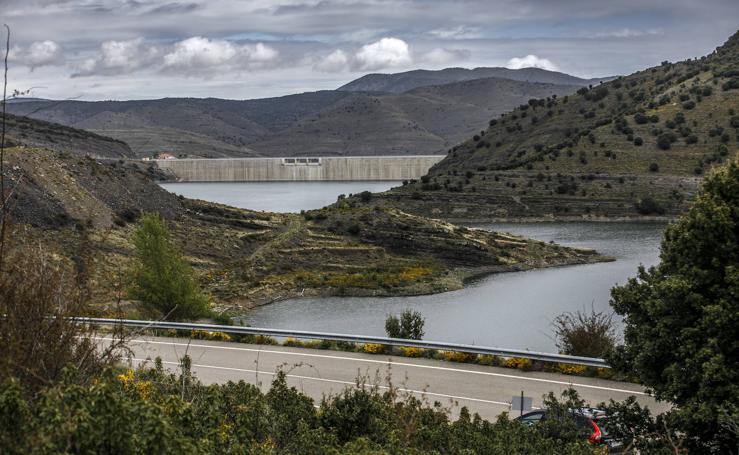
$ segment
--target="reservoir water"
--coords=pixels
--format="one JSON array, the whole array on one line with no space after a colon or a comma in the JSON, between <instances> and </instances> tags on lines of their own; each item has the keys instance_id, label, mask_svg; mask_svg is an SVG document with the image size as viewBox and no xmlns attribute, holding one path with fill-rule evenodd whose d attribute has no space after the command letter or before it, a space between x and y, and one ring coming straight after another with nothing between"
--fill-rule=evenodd
<instances>
[{"instance_id":1,"label":"reservoir water","mask_svg":"<svg viewBox=\"0 0 739 455\"><path fill-rule=\"evenodd\" d=\"M163 183L159 185L169 191L189 198L198 199L254 210L286 213L320 208L335 202L340 194L346 195L359 193L363 191L382 192L401 184L397 181L308 181L286 182L274 181L276 182L226 182L220 183L206 182Z\"/></svg>"},{"instance_id":2,"label":"reservoir water","mask_svg":"<svg viewBox=\"0 0 739 455\"><path fill-rule=\"evenodd\" d=\"M635 275L639 265L651 266L658 262L659 245L665 225L655 223L517 223L477 225L473 227L503 231L567 245L593 248L601 253L616 258L616 262L574 266L491 275L468 284L464 289L431 296L367 298L349 298L343 297L292 299L256 308L242 318L251 326L373 335L384 335L385 316L409 308L422 312L426 321L424 339L555 352L551 323L562 312L594 309L609 312L610 289ZM302 209L318 208L335 201L338 195L365 191L385 191L398 182L269 182L265 183L178 183L161 185L170 191L190 197L252 209L285 212L298 212Z\"/></svg>"},{"instance_id":3,"label":"reservoir water","mask_svg":"<svg viewBox=\"0 0 739 455\"><path fill-rule=\"evenodd\" d=\"M242 320L252 326L384 336L384 322L387 314L396 314L407 308L419 311L425 316L425 339L430 340L556 352L556 347L552 335L552 320L562 312L594 309L609 312L610 289L635 275L639 265L651 266L658 262L659 245L665 225L648 223L544 223L479 225L475 227L509 232L547 241L551 240L564 245L589 247L616 258L614 262L553 268L493 275L477 280L461 290L428 296L347 298L343 297L293 299L253 309Z\"/></svg>"}]
</instances>

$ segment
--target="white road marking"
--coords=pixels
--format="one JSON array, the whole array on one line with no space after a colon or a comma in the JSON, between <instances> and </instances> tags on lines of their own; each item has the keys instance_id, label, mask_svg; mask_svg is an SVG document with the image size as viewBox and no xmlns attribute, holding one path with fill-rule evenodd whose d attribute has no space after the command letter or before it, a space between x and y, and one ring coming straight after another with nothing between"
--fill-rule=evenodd
<instances>
[{"instance_id":1,"label":"white road marking","mask_svg":"<svg viewBox=\"0 0 739 455\"><path fill-rule=\"evenodd\" d=\"M395 389L401 391L415 394L433 396L452 399L484 403L510 407L510 403L467 397L458 396L397 387ZM194 368L203 368L230 371L235 371L245 373L264 374L273 376L277 373L247 369L198 364L190 364ZM304 380L308 380L356 386L355 382L314 377L290 374L286 374L286 377ZM132 358L131 360L144 363L150 362L149 359ZM174 365L180 365L180 362L166 361L162 361L163 364ZM377 385L378 388L389 389L389 386Z\"/></svg>"},{"instance_id":2,"label":"white road marking","mask_svg":"<svg viewBox=\"0 0 739 455\"><path fill-rule=\"evenodd\" d=\"M196 344L146 340L130 340L136 342L176 346L193 347L263 353L271 354L299 356L321 358L340 360L350 360L360 362L373 363L387 365L388 363L399 366L446 371L497 377L512 379L538 382L561 385L573 387L577 387L638 395L649 396L647 393L633 390L615 388L547 379L481 371L458 368L453 368L402 362L387 361L359 358L348 356L335 356L320 354L303 353L295 352L248 348L213 345ZM111 338L97 337L103 340L114 340Z\"/></svg>"}]
</instances>

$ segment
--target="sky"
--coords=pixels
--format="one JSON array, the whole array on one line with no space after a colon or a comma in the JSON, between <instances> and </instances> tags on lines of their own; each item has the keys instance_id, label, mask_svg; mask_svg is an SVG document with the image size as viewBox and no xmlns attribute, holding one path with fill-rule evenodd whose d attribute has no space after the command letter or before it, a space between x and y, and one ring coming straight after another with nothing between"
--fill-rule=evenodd
<instances>
[{"instance_id":1,"label":"sky","mask_svg":"<svg viewBox=\"0 0 739 455\"><path fill-rule=\"evenodd\" d=\"M539 67L587 78L625 74L669 60L674 61L708 54L739 29L739 0L247 0L0 0L0 21L11 28L9 88L42 98L91 100L178 97L260 98L335 88L367 73L455 67L505 66L510 68Z\"/></svg>"}]
</instances>

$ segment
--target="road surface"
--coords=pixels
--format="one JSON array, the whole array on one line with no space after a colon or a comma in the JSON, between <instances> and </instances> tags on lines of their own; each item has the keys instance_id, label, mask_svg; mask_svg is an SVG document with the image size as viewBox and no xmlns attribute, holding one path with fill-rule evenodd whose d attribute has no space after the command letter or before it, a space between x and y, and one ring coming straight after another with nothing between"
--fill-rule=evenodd
<instances>
[{"instance_id":1,"label":"road surface","mask_svg":"<svg viewBox=\"0 0 739 455\"><path fill-rule=\"evenodd\" d=\"M323 396L340 393L344 388L354 386L358 377L368 376L372 384L378 377L381 389L387 389L387 377L403 393L410 393L431 403L438 402L450 409L455 416L463 405L487 419L491 419L508 410L513 396L520 396L521 392L533 399L533 407L542 407L542 396L551 391L557 394L572 385L587 402L593 405L611 399L622 400L632 395L654 412L665 412L669 407L645 394L643 388L636 384L542 372L526 372L514 369L450 362L421 358L412 358L275 346L172 338L140 337L128 343L134 354L130 363L137 366L160 357L167 368L176 370L181 356L189 355L192 361L192 371L205 384L242 380L260 384L264 392L268 389L276 371L281 368L288 373L288 382L319 403Z\"/></svg>"}]
</instances>

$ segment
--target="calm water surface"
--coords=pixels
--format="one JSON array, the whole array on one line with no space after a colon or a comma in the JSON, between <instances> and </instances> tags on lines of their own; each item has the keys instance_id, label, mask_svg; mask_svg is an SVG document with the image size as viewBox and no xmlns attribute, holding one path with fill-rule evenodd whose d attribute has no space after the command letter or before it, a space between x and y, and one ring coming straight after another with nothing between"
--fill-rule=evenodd
<instances>
[{"instance_id":1,"label":"calm water surface","mask_svg":"<svg viewBox=\"0 0 739 455\"><path fill-rule=\"evenodd\" d=\"M257 308L243 318L252 326L374 335L384 335L384 321L387 315L411 308L420 311L426 318L426 339L433 340L528 349L555 352L550 321L563 312L593 308L609 311L610 288L635 274L640 263L648 266L657 263L663 224L615 223L527 223L477 225L481 228L503 231L567 245L589 247L616 258L616 262L536 270L494 275L475 281L462 290L429 296L372 298L314 298L289 300ZM162 185L165 189L186 196L257 210L291 212L322 207L335 201L339 194L357 193L366 190L377 192L396 186L398 182L252 182L246 183L170 183Z\"/></svg>"},{"instance_id":2,"label":"calm water surface","mask_svg":"<svg viewBox=\"0 0 739 455\"><path fill-rule=\"evenodd\" d=\"M589 247L616 258L614 262L499 274L480 279L461 290L429 296L368 298L346 298L342 297L297 299L280 302L254 309L243 320L252 326L373 335L384 335L384 321L387 315L408 308L420 311L426 319L426 339L443 341L556 352L552 334L551 321L562 312L591 309L610 311L609 300L611 287L635 275L638 265L654 265L658 262L659 245L665 224L621 223L538 223L534 224L493 224L476 227L504 231L565 245Z\"/></svg>"},{"instance_id":3,"label":"calm water surface","mask_svg":"<svg viewBox=\"0 0 739 455\"><path fill-rule=\"evenodd\" d=\"M382 192L401 184L396 181L351 181L347 182L245 182L203 183L199 182L167 183L160 184L165 190L191 198L200 199L229 205L242 208L275 212L299 212L303 210L317 209L335 202L339 194L355 194L363 191Z\"/></svg>"}]
</instances>

